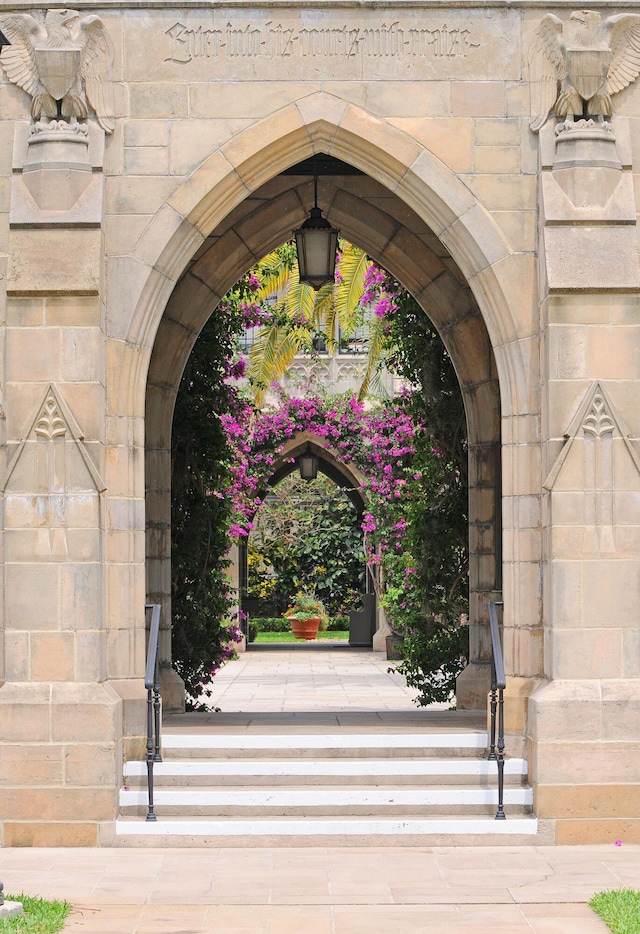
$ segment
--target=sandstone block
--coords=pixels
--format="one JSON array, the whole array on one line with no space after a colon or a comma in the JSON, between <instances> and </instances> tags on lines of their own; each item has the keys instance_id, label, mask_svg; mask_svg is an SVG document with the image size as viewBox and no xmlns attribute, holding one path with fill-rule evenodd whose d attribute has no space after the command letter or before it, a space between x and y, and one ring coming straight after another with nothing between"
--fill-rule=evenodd
<instances>
[{"instance_id":1,"label":"sandstone block","mask_svg":"<svg viewBox=\"0 0 640 934\"><path fill-rule=\"evenodd\" d=\"M98 842L98 824L94 822L68 821L51 823L6 821L4 825L4 846L23 847L59 847L63 846L74 847L78 846L85 847L96 846Z\"/></svg>"},{"instance_id":2,"label":"sandstone block","mask_svg":"<svg viewBox=\"0 0 640 934\"><path fill-rule=\"evenodd\" d=\"M469 117L492 116L504 116L506 111L505 94L504 86L499 82L476 81L478 82L453 82L451 88L451 105L452 113L456 116Z\"/></svg>"},{"instance_id":3,"label":"sandstone block","mask_svg":"<svg viewBox=\"0 0 640 934\"><path fill-rule=\"evenodd\" d=\"M72 681L75 675L75 638L73 633L65 632L42 632L32 631L30 635L30 668L32 680L49 682L56 681Z\"/></svg>"},{"instance_id":4,"label":"sandstone block","mask_svg":"<svg viewBox=\"0 0 640 934\"><path fill-rule=\"evenodd\" d=\"M8 786L35 785L61 785L64 780L64 767L61 747L49 744L5 743L0 761L0 784Z\"/></svg>"},{"instance_id":5,"label":"sandstone block","mask_svg":"<svg viewBox=\"0 0 640 934\"><path fill-rule=\"evenodd\" d=\"M97 292L99 287L101 231L93 229L58 229L48 230L45 235L40 229L13 229L11 237L11 254L9 260L7 288L9 292L45 293L74 291L87 294ZM43 374L42 378L53 378L50 371L48 377Z\"/></svg>"}]
</instances>

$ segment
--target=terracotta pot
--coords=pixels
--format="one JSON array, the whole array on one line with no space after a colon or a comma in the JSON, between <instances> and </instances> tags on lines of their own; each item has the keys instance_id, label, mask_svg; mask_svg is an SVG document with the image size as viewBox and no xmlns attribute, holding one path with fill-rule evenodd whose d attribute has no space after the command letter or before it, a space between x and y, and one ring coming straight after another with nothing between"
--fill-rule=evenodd
<instances>
[{"instance_id":1,"label":"terracotta pot","mask_svg":"<svg viewBox=\"0 0 640 934\"><path fill-rule=\"evenodd\" d=\"M292 631L296 639L303 639L310 641L316 638L321 619L320 617L314 617L304 620L300 620L293 617L289 617Z\"/></svg>"}]
</instances>

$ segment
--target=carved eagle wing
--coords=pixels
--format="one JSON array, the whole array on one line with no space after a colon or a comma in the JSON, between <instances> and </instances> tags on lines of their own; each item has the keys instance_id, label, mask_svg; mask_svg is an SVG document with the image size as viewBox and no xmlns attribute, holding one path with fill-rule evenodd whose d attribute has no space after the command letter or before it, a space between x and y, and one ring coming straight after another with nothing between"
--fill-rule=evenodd
<instances>
[{"instance_id":1,"label":"carved eagle wing","mask_svg":"<svg viewBox=\"0 0 640 934\"><path fill-rule=\"evenodd\" d=\"M601 29L608 36L612 57L607 76L608 93L613 94L628 86L640 75L640 14L621 14L607 18L602 24Z\"/></svg>"},{"instance_id":2,"label":"carved eagle wing","mask_svg":"<svg viewBox=\"0 0 640 934\"><path fill-rule=\"evenodd\" d=\"M83 18L79 24L83 50L80 75L84 83L87 98L95 111L99 123L106 133L111 134L115 126L114 113L113 88L111 77L111 68L114 56L113 44L104 24L98 16L91 15Z\"/></svg>"},{"instance_id":3,"label":"carved eagle wing","mask_svg":"<svg viewBox=\"0 0 640 934\"><path fill-rule=\"evenodd\" d=\"M563 28L562 21L553 14L547 14L542 19L535 31L529 53L529 67L532 120L529 127L534 131L538 131L544 124L550 111L556 102L558 94L558 83L566 77L566 69L560 41Z\"/></svg>"},{"instance_id":4,"label":"carved eagle wing","mask_svg":"<svg viewBox=\"0 0 640 934\"><path fill-rule=\"evenodd\" d=\"M16 84L34 98L45 90L39 79L35 59L34 48L38 40L45 42L47 37L47 31L43 22L28 14L4 14L0 19L0 26L12 45L3 47L0 60L10 81Z\"/></svg>"}]
</instances>

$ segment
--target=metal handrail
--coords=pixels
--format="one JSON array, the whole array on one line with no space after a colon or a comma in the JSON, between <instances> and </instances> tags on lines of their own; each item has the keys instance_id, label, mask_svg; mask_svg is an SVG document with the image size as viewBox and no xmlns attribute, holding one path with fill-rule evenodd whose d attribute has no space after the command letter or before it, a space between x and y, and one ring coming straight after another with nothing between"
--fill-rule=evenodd
<instances>
[{"instance_id":1,"label":"metal handrail","mask_svg":"<svg viewBox=\"0 0 640 934\"><path fill-rule=\"evenodd\" d=\"M153 770L155 762L162 762L160 751L160 715L161 703L159 679L159 669L158 648L161 604L147 604L144 610L151 610L151 618L145 674L145 688L147 692L147 722L146 755L148 794L148 811L146 821L157 821L154 809L154 777Z\"/></svg>"},{"instance_id":2,"label":"metal handrail","mask_svg":"<svg viewBox=\"0 0 640 934\"><path fill-rule=\"evenodd\" d=\"M490 746L488 760L496 760L498 773L498 808L495 816L495 820L505 820L504 805L504 691L506 684L502 648L496 610L496 606L503 606L502 601L492 601L488 603L489 620L492 649L490 710L491 714L490 729ZM497 713L497 743L496 740L496 711Z\"/></svg>"}]
</instances>

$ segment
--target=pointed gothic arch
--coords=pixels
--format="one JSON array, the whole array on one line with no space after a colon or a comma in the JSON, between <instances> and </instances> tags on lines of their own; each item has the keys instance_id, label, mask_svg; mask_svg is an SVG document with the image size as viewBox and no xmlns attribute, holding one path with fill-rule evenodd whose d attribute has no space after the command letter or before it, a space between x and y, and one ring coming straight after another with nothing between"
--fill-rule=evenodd
<instances>
[{"instance_id":1,"label":"pointed gothic arch","mask_svg":"<svg viewBox=\"0 0 640 934\"><path fill-rule=\"evenodd\" d=\"M321 179L319 205L350 241L362 247L409 289L436 326L455 365L465 403L470 441L470 537L472 590L471 617L481 623L487 600L502 588L501 521L501 425L519 424L535 396L522 355L514 313L523 258L511 250L504 235L467 186L426 149L398 129L320 91L263 120L229 140L200 165L154 217L131 255L121 258L123 277L138 284L133 311L123 342L138 351L123 361L136 398L142 402L144 386L147 463L147 594L168 606L170 589L170 436L173 405L184 366L199 332L227 290L256 261L287 238L306 216L311 198L311 178L292 174L292 166L318 152L328 153L364 173L357 180ZM484 703L487 645L484 625L472 627L471 652L479 667L470 676L467 705ZM170 659L170 632L164 631L164 658ZM113 300L120 299L117 288L110 293Z\"/></svg>"}]
</instances>

